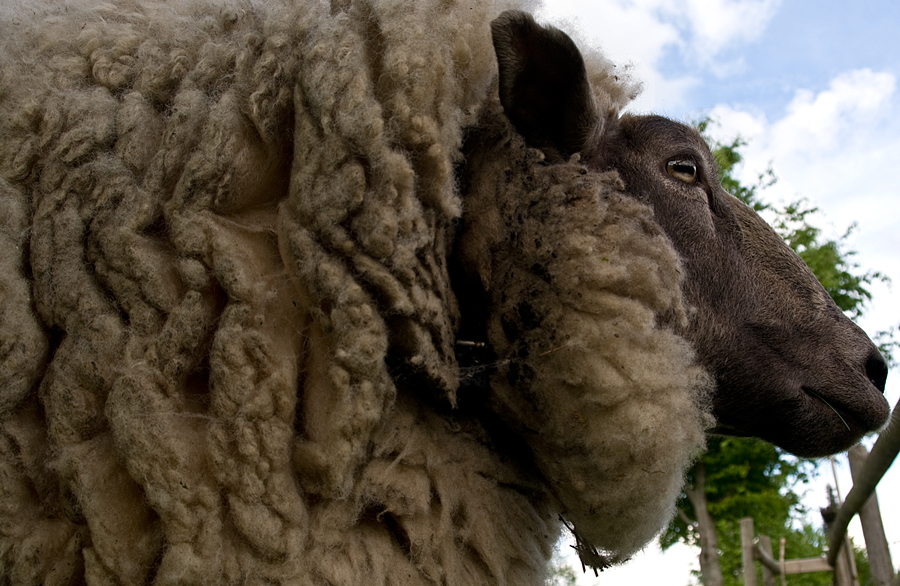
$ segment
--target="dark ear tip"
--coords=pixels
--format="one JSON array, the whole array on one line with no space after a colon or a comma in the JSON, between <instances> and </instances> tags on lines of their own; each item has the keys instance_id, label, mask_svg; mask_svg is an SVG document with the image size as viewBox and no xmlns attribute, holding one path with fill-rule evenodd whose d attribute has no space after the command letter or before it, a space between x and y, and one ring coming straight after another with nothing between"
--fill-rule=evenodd
<instances>
[{"instance_id":1,"label":"dark ear tip","mask_svg":"<svg viewBox=\"0 0 900 586\"><path fill-rule=\"evenodd\" d=\"M501 30L530 24L532 25L536 24L532 16L528 13L518 10L505 10L490 23L493 30L501 29Z\"/></svg>"},{"instance_id":2,"label":"dark ear tip","mask_svg":"<svg viewBox=\"0 0 900 586\"><path fill-rule=\"evenodd\" d=\"M582 149L587 136L597 123L594 100L582 56L576 45L566 34L552 26L540 26L529 13L512 10L501 13L491 24L493 42L497 59L499 80L499 98L508 119L531 146L552 148L567 156Z\"/></svg>"},{"instance_id":3,"label":"dark ear tip","mask_svg":"<svg viewBox=\"0 0 900 586\"><path fill-rule=\"evenodd\" d=\"M516 37L521 35L523 30L530 28L538 27L536 23L531 15L525 12L517 10L508 10L503 12L490 23L493 43L496 49L501 45L507 45Z\"/></svg>"}]
</instances>

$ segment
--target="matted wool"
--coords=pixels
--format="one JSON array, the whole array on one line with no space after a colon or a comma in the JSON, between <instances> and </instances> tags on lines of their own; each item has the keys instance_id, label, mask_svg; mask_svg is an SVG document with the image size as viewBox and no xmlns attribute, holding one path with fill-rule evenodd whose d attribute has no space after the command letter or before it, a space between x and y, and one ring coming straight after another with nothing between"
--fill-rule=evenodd
<instances>
[{"instance_id":1,"label":"matted wool","mask_svg":"<svg viewBox=\"0 0 900 586\"><path fill-rule=\"evenodd\" d=\"M0 4L0 571L11 584L208 584L540 585L564 515L580 537L616 559L626 558L667 522L685 468L702 443L706 381L686 343L671 332L673 320L684 319L678 259L646 208L627 197L615 176L590 174L575 161L553 168L512 134L491 95L496 69L488 24L505 6L487 2L342 1L293 3L214 1L10 2ZM497 311L485 325L497 357L489 398L461 395L455 345L461 314L448 272L457 222L465 227L458 253L493 298ZM634 94L599 56L588 59L601 103L614 113ZM462 161L465 136L474 144L493 144L498 151ZM544 327L522 309L526 299Z\"/></svg>"}]
</instances>

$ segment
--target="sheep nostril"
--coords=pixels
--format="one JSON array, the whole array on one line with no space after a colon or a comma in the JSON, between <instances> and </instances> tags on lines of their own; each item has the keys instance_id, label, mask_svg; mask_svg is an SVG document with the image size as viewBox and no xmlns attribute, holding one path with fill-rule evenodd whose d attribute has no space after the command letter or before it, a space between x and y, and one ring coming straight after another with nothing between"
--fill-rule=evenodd
<instances>
[{"instance_id":1,"label":"sheep nostril","mask_svg":"<svg viewBox=\"0 0 900 586\"><path fill-rule=\"evenodd\" d=\"M868 359L865 367L866 373L871 383L884 394L886 380L888 369L887 365L883 357L877 350L873 350Z\"/></svg>"}]
</instances>

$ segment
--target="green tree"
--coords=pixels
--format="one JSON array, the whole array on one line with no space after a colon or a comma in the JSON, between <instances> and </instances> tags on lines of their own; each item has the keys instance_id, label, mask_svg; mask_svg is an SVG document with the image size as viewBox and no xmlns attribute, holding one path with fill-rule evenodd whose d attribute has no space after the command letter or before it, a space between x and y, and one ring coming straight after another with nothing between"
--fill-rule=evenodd
<instances>
[{"instance_id":1,"label":"green tree","mask_svg":"<svg viewBox=\"0 0 900 586\"><path fill-rule=\"evenodd\" d=\"M678 503L678 515L661 536L660 543L664 550L678 541L701 547L701 581L706 585L740 585L741 559L739 519L748 516L754 517L757 532L769 535L776 543L789 530L792 518L802 511L799 506L800 498L793 488L806 481L814 466L810 462L792 457L771 445L756 439L714 436L708 439L708 451L689 471L684 492Z\"/></svg>"},{"instance_id":2,"label":"green tree","mask_svg":"<svg viewBox=\"0 0 900 586\"><path fill-rule=\"evenodd\" d=\"M561 548L569 548L561 541L557 543L557 548L552 557L549 567L549 574L547 586L577 586L577 574L575 569L565 561Z\"/></svg>"},{"instance_id":3,"label":"green tree","mask_svg":"<svg viewBox=\"0 0 900 586\"><path fill-rule=\"evenodd\" d=\"M577 576L575 570L570 566L561 561L555 561L551 564L550 573L550 577L548 582L548 586L576 586L577 582Z\"/></svg>"},{"instance_id":4,"label":"green tree","mask_svg":"<svg viewBox=\"0 0 900 586\"><path fill-rule=\"evenodd\" d=\"M812 462L796 458L775 447L754 439L711 437L708 443L708 450L689 472L684 491L678 503L678 514L659 540L664 549L679 541L700 547L700 578L705 586L728 586L742 584L739 518L753 516L757 533L770 535L775 543L785 536L787 558L821 555L824 539L804 519L796 488L806 482L816 465ZM810 267L840 308L851 317L858 317L872 297L869 287L874 282L888 280L881 272L863 270L853 261L854 252L847 249L846 242L855 225L836 239L829 239L810 221L818 210L802 199L779 209L761 201L758 192L776 181L770 168L751 185L742 184L734 174L743 159L740 150L746 143L738 138L728 143L709 142L718 165L723 187L748 205L774 219L773 228ZM827 585L832 581L828 574L790 576L789 583L799 586ZM876 338L888 356L897 346L892 329ZM708 128L709 120L697 124L702 133Z\"/></svg>"}]
</instances>

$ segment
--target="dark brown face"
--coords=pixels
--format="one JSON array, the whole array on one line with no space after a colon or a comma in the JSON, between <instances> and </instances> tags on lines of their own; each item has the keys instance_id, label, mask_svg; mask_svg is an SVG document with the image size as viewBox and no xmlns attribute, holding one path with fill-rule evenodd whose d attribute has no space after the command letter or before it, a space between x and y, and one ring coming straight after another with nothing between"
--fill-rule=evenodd
<instances>
[{"instance_id":1,"label":"dark brown face","mask_svg":"<svg viewBox=\"0 0 900 586\"><path fill-rule=\"evenodd\" d=\"M714 407L720 433L760 437L801 456L820 456L844 450L868 432L878 429L887 419L890 410L883 396L887 367L869 338L838 309L807 267L755 213L720 187L713 158L698 132L684 125L657 116L625 116L617 119L599 109L580 54L571 39L558 30L537 25L526 13L506 12L492 24L500 78L500 98L509 119L530 145L543 149L549 160L561 160L578 151L589 166L599 170L617 169L631 195L649 204L682 258L685 272L684 293L693 310L683 335L693 343L700 360L717 379Z\"/></svg>"},{"instance_id":2,"label":"dark brown face","mask_svg":"<svg viewBox=\"0 0 900 586\"><path fill-rule=\"evenodd\" d=\"M713 406L720 433L758 436L802 456L818 456L846 449L866 433L880 428L889 412L883 393L887 368L880 354L863 331L841 312L799 257L749 208L720 187L713 158L701 137L687 126L657 116L625 116L611 125L590 164L619 171L629 193L653 206L657 218L683 259L685 274L685 294L694 311L684 335L693 342L701 362L713 373L718 384Z\"/></svg>"}]
</instances>

